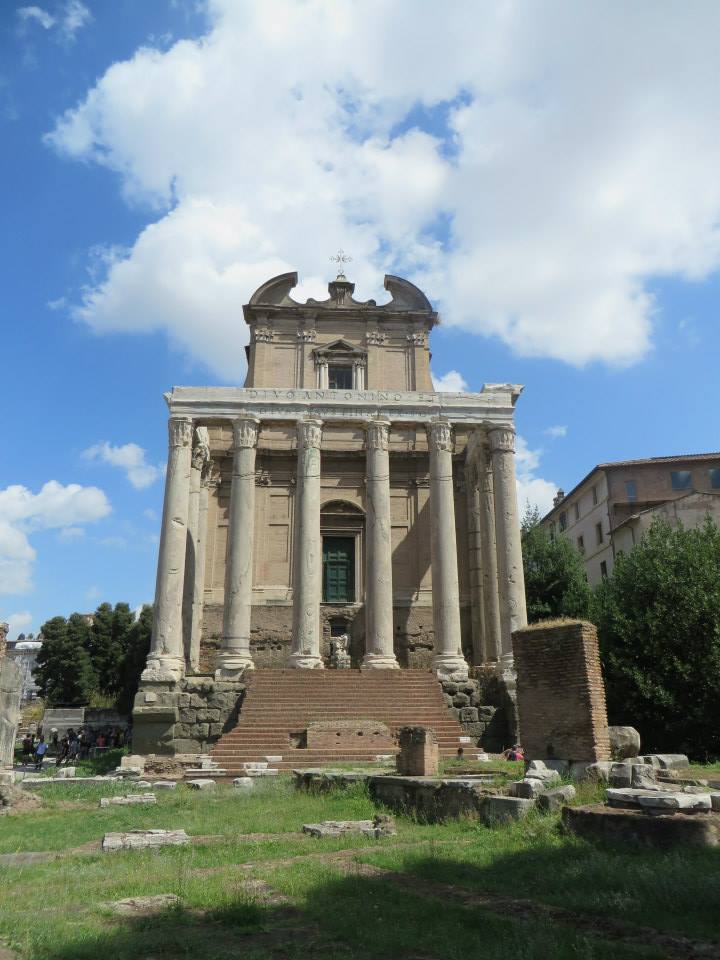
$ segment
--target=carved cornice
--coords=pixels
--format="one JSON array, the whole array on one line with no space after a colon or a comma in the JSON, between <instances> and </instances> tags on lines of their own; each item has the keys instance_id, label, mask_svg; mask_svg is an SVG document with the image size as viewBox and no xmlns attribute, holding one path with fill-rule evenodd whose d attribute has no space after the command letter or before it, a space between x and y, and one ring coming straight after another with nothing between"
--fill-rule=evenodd
<instances>
[{"instance_id":1,"label":"carved cornice","mask_svg":"<svg viewBox=\"0 0 720 960\"><path fill-rule=\"evenodd\" d=\"M311 419L306 420L298 420L297 424L298 440L298 444L305 449L319 449L321 445L322 435L322 421Z\"/></svg>"},{"instance_id":2,"label":"carved cornice","mask_svg":"<svg viewBox=\"0 0 720 960\"><path fill-rule=\"evenodd\" d=\"M428 441L439 452L447 451L452 452L453 446L452 429L450 423L443 421L434 421L427 425Z\"/></svg>"},{"instance_id":3,"label":"carved cornice","mask_svg":"<svg viewBox=\"0 0 720 960\"><path fill-rule=\"evenodd\" d=\"M258 419L250 417L242 417L233 421L233 443L235 449L252 448L257 445L260 421Z\"/></svg>"},{"instance_id":4,"label":"carved cornice","mask_svg":"<svg viewBox=\"0 0 720 960\"><path fill-rule=\"evenodd\" d=\"M490 449L494 452L504 452L515 453L515 432L512 427L506 426L506 427L491 429L487 432L490 445Z\"/></svg>"},{"instance_id":5,"label":"carved cornice","mask_svg":"<svg viewBox=\"0 0 720 960\"><path fill-rule=\"evenodd\" d=\"M366 429L366 444L368 449L388 451L389 441L390 422L374 420L368 423Z\"/></svg>"},{"instance_id":6,"label":"carved cornice","mask_svg":"<svg viewBox=\"0 0 720 960\"><path fill-rule=\"evenodd\" d=\"M190 447L193 439L193 420L189 417L171 417L168 422L169 443L170 447Z\"/></svg>"}]
</instances>

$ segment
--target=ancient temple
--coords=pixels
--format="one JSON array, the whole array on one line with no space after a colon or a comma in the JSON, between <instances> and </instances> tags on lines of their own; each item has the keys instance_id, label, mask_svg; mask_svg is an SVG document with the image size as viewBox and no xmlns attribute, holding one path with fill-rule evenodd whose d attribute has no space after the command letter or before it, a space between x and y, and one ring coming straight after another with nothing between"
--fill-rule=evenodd
<instances>
[{"instance_id":1,"label":"ancient temple","mask_svg":"<svg viewBox=\"0 0 720 960\"><path fill-rule=\"evenodd\" d=\"M407 280L386 275L387 304L354 300L354 285L341 273L329 286L329 298L298 303L291 295L298 275L287 273L263 283L243 309L250 332L244 387L175 387L169 395L169 454L158 568L152 644L134 714L150 740L213 742L213 734L195 737L178 712L178 700L194 676L214 684L230 703L233 687L254 670L289 668L314 671L336 666L338 648L350 667L364 671L431 670L442 680L464 681L470 665L494 665L501 670L511 664L511 631L526 624L515 476L513 413L521 388L511 384L486 384L480 393L437 393L431 385L429 339L439 317L425 295Z\"/></svg>"}]
</instances>

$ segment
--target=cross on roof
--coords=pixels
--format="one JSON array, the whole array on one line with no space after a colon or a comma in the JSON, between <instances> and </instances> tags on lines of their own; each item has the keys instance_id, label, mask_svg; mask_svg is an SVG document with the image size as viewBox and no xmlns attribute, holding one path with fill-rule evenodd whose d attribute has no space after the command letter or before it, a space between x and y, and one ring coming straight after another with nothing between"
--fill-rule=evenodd
<instances>
[{"instance_id":1,"label":"cross on roof","mask_svg":"<svg viewBox=\"0 0 720 960\"><path fill-rule=\"evenodd\" d=\"M329 258L331 262L337 263L338 267L338 273L336 279L339 280L347 280L343 268L343 264L347 263L352 261L352 257L346 254L342 248L340 248L337 253Z\"/></svg>"}]
</instances>

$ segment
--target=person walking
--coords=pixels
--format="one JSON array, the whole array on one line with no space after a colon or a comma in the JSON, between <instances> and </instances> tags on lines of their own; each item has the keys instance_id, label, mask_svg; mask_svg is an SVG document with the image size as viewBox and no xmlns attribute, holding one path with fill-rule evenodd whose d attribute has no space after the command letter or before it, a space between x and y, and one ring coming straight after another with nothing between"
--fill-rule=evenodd
<instances>
[{"instance_id":1,"label":"person walking","mask_svg":"<svg viewBox=\"0 0 720 960\"><path fill-rule=\"evenodd\" d=\"M43 737L41 737L35 749L36 765L36 770L40 771L42 769L44 758L48 748L48 746Z\"/></svg>"}]
</instances>

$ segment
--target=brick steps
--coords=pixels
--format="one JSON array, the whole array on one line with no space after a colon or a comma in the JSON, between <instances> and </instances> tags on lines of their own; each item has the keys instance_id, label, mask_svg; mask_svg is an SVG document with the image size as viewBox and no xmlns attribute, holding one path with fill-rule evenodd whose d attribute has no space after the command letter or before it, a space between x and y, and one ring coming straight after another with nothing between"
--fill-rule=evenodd
<instances>
[{"instance_id":1,"label":"brick steps","mask_svg":"<svg viewBox=\"0 0 720 960\"><path fill-rule=\"evenodd\" d=\"M266 755L281 755L284 760L270 765L280 770L345 762L374 763L378 754L396 754L397 747L363 743L318 749L292 747L291 735L306 730L310 723L324 720L365 719L384 724L394 733L402 726L416 724L431 727L437 736L441 756L456 756L463 730L445 705L439 683L432 672L417 670L386 671L314 671L269 669L256 671L251 675L237 726L219 739L210 754L231 776L243 774L242 763L263 762Z\"/></svg>"}]
</instances>

